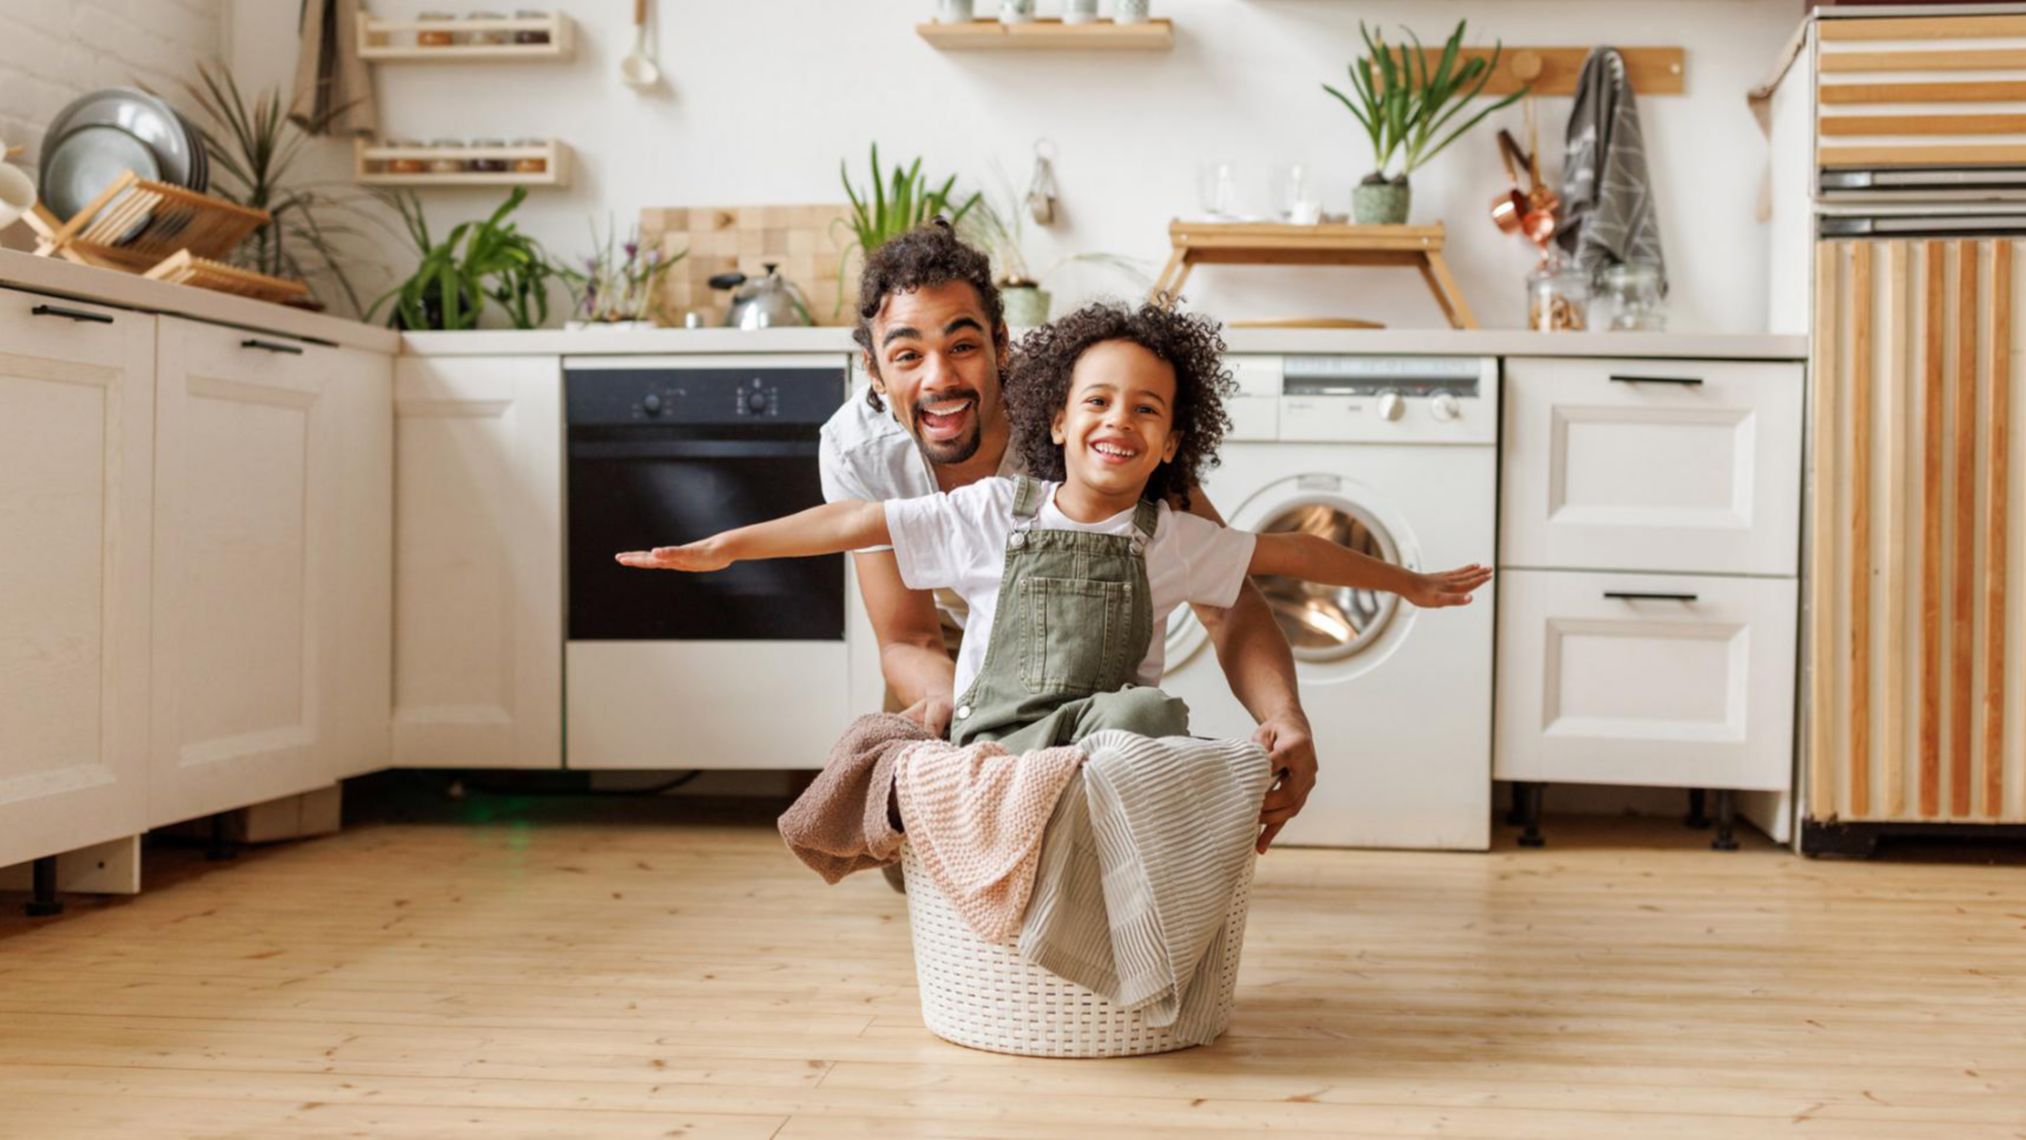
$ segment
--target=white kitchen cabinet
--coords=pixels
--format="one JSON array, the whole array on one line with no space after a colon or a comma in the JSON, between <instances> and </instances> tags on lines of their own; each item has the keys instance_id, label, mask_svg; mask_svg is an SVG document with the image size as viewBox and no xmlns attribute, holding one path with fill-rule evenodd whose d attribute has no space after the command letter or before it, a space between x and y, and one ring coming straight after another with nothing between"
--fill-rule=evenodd
<instances>
[{"instance_id":1,"label":"white kitchen cabinet","mask_svg":"<svg viewBox=\"0 0 2026 1140\"><path fill-rule=\"evenodd\" d=\"M334 678L329 773L333 780L388 767L391 755L393 631L393 356L342 348L332 390L339 443L338 533L343 537L334 557L341 621L338 633L340 658Z\"/></svg>"},{"instance_id":2,"label":"white kitchen cabinet","mask_svg":"<svg viewBox=\"0 0 2026 1140\"><path fill-rule=\"evenodd\" d=\"M153 711L148 823L158 826L332 783L340 767L332 755L345 709L346 575L357 571L347 535L340 451L346 355L332 347L162 316L158 336L154 504Z\"/></svg>"},{"instance_id":3,"label":"white kitchen cabinet","mask_svg":"<svg viewBox=\"0 0 2026 1140\"><path fill-rule=\"evenodd\" d=\"M395 582L393 763L406 766L555 767L562 763L562 473L563 439L561 361L555 356L402 358L395 363Z\"/></svg>"},{"instance_id":4,"label":"white kitchen cabinet","mask_svg":"<svg viewBox=\"0 0 2026 1140\"><path fill-rule=\"evenodd\" d=\"M90 304L0 289L0 866L136 834L146 828L149 685L154 317Z\"/></svg>"},{"instance_id":5,"label":"white kitchen cabinet","mask_svg":"<svg viewBox=\"0 0 2026 1140\"><path fill-rule=\"evenodd\" d=\"M1802 368L1793 363L1545 358L1508 361L1507 413L1502 455L1501 563L1513 567L1782 575L1796 574L1799 530Z\"/></svg>"},{"instance_id":6,"label":"white kitchen cabinet","mask_svg":"<svg viewBox=\"0 0 2026 1140\"><path fill-rule=\"evenodd\" d=\"M1497 670L1502 692L1495 724L1496 779L1780 790L1790 785L1794 704L1797 583L1791 578L1635 575L1611 572L1511 570L1501 574Z\"/></svg>"}]
</instances>

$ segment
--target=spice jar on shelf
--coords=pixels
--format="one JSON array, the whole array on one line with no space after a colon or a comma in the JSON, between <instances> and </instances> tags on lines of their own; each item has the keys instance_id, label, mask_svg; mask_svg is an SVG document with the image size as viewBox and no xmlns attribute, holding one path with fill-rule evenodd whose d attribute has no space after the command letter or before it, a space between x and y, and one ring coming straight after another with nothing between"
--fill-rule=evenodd
<instances>
[{"instance_id":1,"label":"spice jar on shelf","mask_svg":"<svg viewBox=\"0 0 2026 1140\"><path fill-rule=\"evenodd\" d=\"M502 28L501 29L476 30L465 33L465 43L477 45L504 45L511 41L511 34ZM504 18L499 12L471 11L464 16L467 21L497 21Z\"/></svg>"},{"instance_id":2,"label":"spice jar on shelf","mask_svg":"<svg viewBox=\"0 0 2026 1140\"><path fill-rule=\"evenodd\" d=\"M473 155L466 166L472 173L505 173L508 169L508 161L504 156L497 153ZM505 148L505 140L493 138L474 139L472 146L475 151L491 151L496 152Z\"/></svg>"},{"instance_id":3,"label":"spice jar on shelf","mask_svg":"<svg viewBox=\"0 0 2026 1140\"><path fill-rule=\"evenodd\" d=\"M411 154L389 157L384 162L383 169L385 173L406 175L421 174L427 169L423 158ZM384 145L387 149L404 150L420 149L423 144L417 140L407 139L388 140Z\"/></svg>"},{"instance_id":4,"label":"spice jar on shelf","mask_svg":"<svg viewBox=\"0 0 2026 1140\"><path fill-rule=\"evenodd\" d=\"M427 172L431 174L457 174L469 170L468 160L462 153L467 145L459 139L437 139L430 142L429 148L436 152L428 161Z\"/></svg>"},{"instance_id":5,"label":"spice jar on shelf","mask_svg":"<svg viewBox=\"0 0 2026 1140\"><path fill-rule=\"evenodd\" d=\"M514 43L520 45L532 45L547 44L551 42L550 31L545 28L525 28L516 30L512 37ZM523 10L515 10L514 16L518 20L548 20L551 13L541 10Z\"/></svg>"},{"instance_id":6,"label":"spice jar on shelf","mask_svg":"<svg viewBox=\"0 0 2026 1140\"><path fill-rule=\"evenodd\" d=\"M418 47L448 47L457 42L457 35L450 26L456 19L451 13L437 11L428 11L418 14L418 22L424 25L416 31L416 42Z\"/></svg>"},{"instance_id":7,"label":"spice jar on shelf","mask_svg":"<svg viewBox=\"0 0 2026 1140\"><path fill-rule=\"evenodd\" d=\"M1587 326L1586 314L1590 292L1588 276L1557 251L1548 251L1527 277L1528 311L1527 327L1534 331L1551 332L1584 331Z\"/></svg>"},{"instance_id":8,"label":"spice jar on shelf","mask_svg":"<svg viewBox=\"0 0 2026 1140\"><path fill-rule=\"evenodd\" d=\"M1592 324L1614 331L1663 331L1665 327L1664 286L1659 266L1651 262L1628 262L1607 267L1599 276L1599 291L1593 303L1596 312Z\"/></svg>"},{"instance_id":9,"label":"spice jar on shelf","mask_svg":"<svg viewBox=\"0 0 2026 1140\"><path fill-rule=\"evenodd\" d=\"M524 154L515 158L512 163L512 172L526 174L545 174L549 168L546 154ZM512 146L519 149L546 148L548 144L546 139L522 138L513 141Z\"/></svg>"}]
</instances>

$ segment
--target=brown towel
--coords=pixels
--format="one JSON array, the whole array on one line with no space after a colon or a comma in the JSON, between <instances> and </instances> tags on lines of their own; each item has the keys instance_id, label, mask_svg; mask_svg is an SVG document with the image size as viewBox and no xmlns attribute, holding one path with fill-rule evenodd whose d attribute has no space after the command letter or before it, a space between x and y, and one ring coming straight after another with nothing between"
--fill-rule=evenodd
<instances>
[{"instance_id":1,"label":"brown towel","mask_svg":"<svg viewBox=\"0 0 2026 1140\"><path fill-rule=\"evenodd\" d=\"M939 738L905 716L884 713L861 716L850 724L831 751L822 772L779 819L778 828L789 849L830 884L853 872L896 862L903 837L888 816L897 756L908 746Z\"/></svg>"},{"instance_id":2,"label":"brown towel","mask_svg":"<svg viewBox=\"0 0 2026 1140\"><path fill-rule=\"evenodd\" d=\"M358 56L359 0L305 0L300 19L300 44L293 96L288 112L290 119L309 134L372 135L377 131L377 118L368 66Z\"/></svg>"}]
</instances>

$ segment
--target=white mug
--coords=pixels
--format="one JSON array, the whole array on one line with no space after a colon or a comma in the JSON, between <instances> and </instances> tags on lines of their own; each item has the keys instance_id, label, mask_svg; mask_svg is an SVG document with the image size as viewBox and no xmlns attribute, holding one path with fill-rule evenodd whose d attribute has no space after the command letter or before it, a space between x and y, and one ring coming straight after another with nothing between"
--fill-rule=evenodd
<instances>
[{"instance_id":1,"label":"white mug","mask_svg":"<svg viewBox=\"0 0 2026 1140\"><path fill-rule=\"evenodd\" d=\"M1064 24L1080 24L1094 22L1098 19L1098 0L1065 0L1062 20Z\"/></svg>"},{"instance_id":2,"label":"white mug","mask_svg":"<svg viewBox=\"0 0 2026 1140\"><path fill-rule=\"evenodd\" d=\"M999 19L1001 23L1010 24L1032 22L1035 14L1035 0L1001 0Z\"/></svg>"},{"instance_id":3,"label":"white mug","mask_svg":"<svg viewBox=\"0 0 2026 1140\"><path fill-rule=\"evenodd\" d=\"M1134 24L1147 21L1149 17L1149 0L1115 0L1115 8L1114 19L1117 24Z\"/></svg>"},{"instance_id":4,"label":"white mug","mask_svg":"<svg viewBox=\"0 0 2026 1140\"><path fill-rule=\"evenodd\" d=\"M28 175L16 167L0 161L0 230L5 230L19 220L37 201L36 185Z\"/></svg>"},{"instance_id":5,"label":"white mug","mask_svg":"<svg viewBox=\"0 0 2026 1140\"><path fill-rule=\"evenodd\" d=\"M941 23L969 23L974 17L974 0L939 0L937 15L937 21Z\"/></svg>"}]
</instances>

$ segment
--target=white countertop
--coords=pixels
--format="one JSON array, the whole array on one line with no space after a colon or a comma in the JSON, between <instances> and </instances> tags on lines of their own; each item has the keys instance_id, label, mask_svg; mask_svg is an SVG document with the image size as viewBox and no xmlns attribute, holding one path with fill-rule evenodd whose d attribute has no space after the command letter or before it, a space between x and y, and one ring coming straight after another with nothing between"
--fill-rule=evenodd
<instances>
[{"instance_id":1,"label":"white countertop","mask_svg":"<svg viewBox=\"0 0 2026 1140\"><path fill-rule=\"evenodd\" d=\"M1807 356L1807 337L1768 334L1602 333L1545 334L1513 329L1452 330L1446 329L1319 330L1235 329L1224 332L1229 349L1233 353L1402 354L1520 357L1551 356L1800 360ZM742 330L718 328L564 332L554 330L403 333L402 352L415 355L550 355L796 353L848 352L855 351L848 327Z\"/></svg>"},{"instance_id":2,"label":"white countertop","mask_svg":"<svg viewBox=\"0 0 2026 1140\"><path fill-rule=\"evenodd\" d=\"M177 315L248 329L388 353L397 351L400 334L385 328L191 286L154 281L135 274L81 265L51 257L39 257L19 251L0 250L0 286L136 310Z\"/></svg>"}]
</instances>

